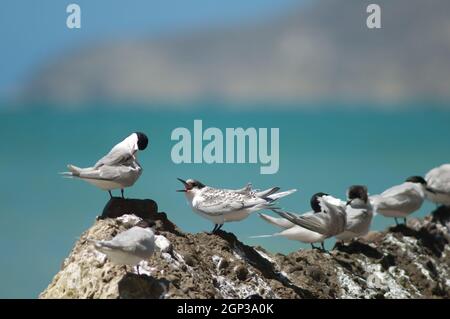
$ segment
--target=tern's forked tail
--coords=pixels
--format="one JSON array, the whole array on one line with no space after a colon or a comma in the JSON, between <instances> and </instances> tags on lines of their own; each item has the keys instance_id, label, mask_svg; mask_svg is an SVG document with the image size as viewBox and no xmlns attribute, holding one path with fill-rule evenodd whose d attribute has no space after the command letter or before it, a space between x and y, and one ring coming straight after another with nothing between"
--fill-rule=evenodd
<instances>
[{"instance_id":1,"label":"tern's forked tail","mask_svg":"<svg viewBox=\"0 0 450 319\"><path fill-rule=\"evenodd\" d=\"M279 233L274 233L276 234L266 235L260 235L250 236L249 238L255 239L258 238L267 238L279 236Z\"/></svg>"},{"instance_id":2,"label":"tern's forked tail","mask_svg":"<svg viewBox=\"0 0 450 319\"><path fill-rule=\"evenodd\" d=\"M75 176L80 176L81 168L77 167L73 165L69 164L68 166L67 164L67 167L74 177Z\"/></svg>"},{"instance_id":3,"label":"tern's forked tail","mask_svg":"<svg viewBox=\"0 0 450 319\"><path fill-rule=\"evenodd\" d=\"M259 197L264 198L269 196L279 191L281 189L278 187L272 187L272 188L262 191L256 192L255 195Z\"/></svg>"},{"instance_id":4,"label":"tern's forked tail","mask_svg":"<svg viewBox=\"0 0 450 319\"><path fill-rule=\"evenodd\" d=\"M281 228L286 229L291 227L295 225L294 224L284 218L280 218L272 217L272 216L261 213L259 213L259 215L262 219L271 224ZM279 209L276 207L272 207L268 209L274 210Z\"/></svg>"},{"instance_id":5,"label":"tern's forked tail","mask_svg":"<svg viewBox=\"0 0 450 319\"><path fill-rule=\"evenodd\" d=\"M105 241L90 239L88 237L87 242L88 242L93 245L96 249L104 253L109 251L109 250L114 247L111 247L111 244L106 241Z\"/></svg>"},{"instance_id":6,"label":"tern's forked tail","mask_svg":"<svg viewBox=\"0 0 450 319\"><path fill-rule=\"evenodd\" d=\"M58 173L64 176L62 177L69 177L67 178L74 177L78 177L80 176L81 168L78 167L70 164L66 166L69 170L69 172L64 172Z\"/></svg>"}]
</instances>

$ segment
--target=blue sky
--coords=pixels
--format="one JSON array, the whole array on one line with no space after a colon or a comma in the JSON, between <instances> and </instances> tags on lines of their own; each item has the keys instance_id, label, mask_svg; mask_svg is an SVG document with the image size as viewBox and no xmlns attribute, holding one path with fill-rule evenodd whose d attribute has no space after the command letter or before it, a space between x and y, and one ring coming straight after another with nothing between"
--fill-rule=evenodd
<instances>
[{"instance_id":1,"label":"blue sky","mask_svg":"<svg viewBox=\"0 0 450 319\"><path fill-rule=\"evenodd\" d=\"M35 68L39 67L44 61L58 55L62 51L77 47L81 44L98 39L105 39L118 37L146 35L153 36L190 29L203 28L214 26L227 25L260 19L288 9L305 0L229 0L225 1L201 0L84 0L71 1L51 0L30 1L22 0L3 0L0 9L0 38L2 42L0 54L0 95L8 94ZM69 3L78 3L82 10L82 30L67 30L65 23L67 15L66 8Z\"/></svg>"}]
</instances>

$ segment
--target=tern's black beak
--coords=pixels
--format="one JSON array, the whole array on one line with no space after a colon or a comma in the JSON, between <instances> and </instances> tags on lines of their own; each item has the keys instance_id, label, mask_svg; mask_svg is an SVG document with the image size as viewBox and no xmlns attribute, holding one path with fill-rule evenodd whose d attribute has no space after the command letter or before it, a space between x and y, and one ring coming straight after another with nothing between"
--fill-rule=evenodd
<instances>
[{"instance_id":1,"label":"tern's black beak","mask_svg":"<svg viewBox=\"0 0 450 319\"><path fill-rule=\"evenodd\" d=\"M346 202L346 206L350 205L352 201L353 200L349 200Z\"/></svg>"},{"instance_id":2,"label":"tern's black beak","mask_svg":"<svg viewBox=\"0 0 450 319\"><path fill-rule=\"evenodd\" d=\"M183 183L183 184L186 188L188 185L183 179L179 178L176 179ZM183 190L177 190L177 192L184 192L188 191L185 189L181 189Z\"/></svg>"}]
</instances>

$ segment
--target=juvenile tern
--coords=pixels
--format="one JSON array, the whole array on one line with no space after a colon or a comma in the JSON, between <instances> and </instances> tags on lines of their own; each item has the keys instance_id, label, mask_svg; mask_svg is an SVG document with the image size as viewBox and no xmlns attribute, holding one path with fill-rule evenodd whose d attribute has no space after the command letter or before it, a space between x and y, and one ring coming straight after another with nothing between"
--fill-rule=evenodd
<instances>
[{"instance_id":1,"label":"juvenile tern","mask_svg":"<svg viewBox=\"0 0 450 319\"><path fill-rule=\"evenodd\" d=\"M278 199L294 193L295 189L282 192L278 192L281 188L275 187L262 191L257 191L251 190L251 184L244 189L235 190L214 188L206 185L196 180L190 179L186 181L179 178L177 179L184 184L184 189L177 191L185 193L188 203L194 212L214 223L213 234L220 229L224 223L238 221L245 219L253 212L272 207L274 202Z\"/></svg>"},{"instance_id":2,"label":"juvenile tern","mask_svg":"<svg viewBox=\"0 0 450 319\"><path fill-rule=\"evenodd\" d=\"M117 235L111 240L104 240L100 241L94 240L90 240L94 245L97 250L107 255L108 259L115 264L124 265L137 266L137 272L139 275L139 262L148 258L151 257L155 249L155 235L151 227L154 223L142 220L133 227Z\"/></svg>"},{"instance_id":3,"label":"juvenile tern","mask_svg":"<svg viewBox=\"0 0 450 319\"><path fill-rule=\"evenodd\" d=\"M386 190L382 194L371 196L370 201L376 213L380 214L386 217L393 217L397 225L398 223L397 218L404 218L405 223L406 225L406 217L416 211L420 208L425 198L425 190L427 186L427 182L421 176L411 176L404 183L392 187Z\"/></svg>"},{"instance_id":4,"label":"juvenile tern","mask_svg":"<svg viewBox=\"0 0 450 319\"><path fill-rule=\"evenodd\" d=\"M148 142L148 137L143 133L139 132L135 132L113 147L110 152L98 161L94 166L86 168L80 168L70 164L67 166L70 172L66 172L62 173L64 176L81 179L103 190L107 190L112 198L111 189L121 189L122 199L124 196L124 189L133 185L142 173L142 168L137 159L137 151L146 149Z\"/></svg>"}]
</instances>

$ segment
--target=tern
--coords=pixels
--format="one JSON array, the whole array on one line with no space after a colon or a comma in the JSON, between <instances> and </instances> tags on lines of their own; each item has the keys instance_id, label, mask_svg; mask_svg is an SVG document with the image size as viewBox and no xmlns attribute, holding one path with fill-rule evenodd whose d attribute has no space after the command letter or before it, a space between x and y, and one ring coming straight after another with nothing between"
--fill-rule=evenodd
<instances>
[{"instance_id":1,"label":"tern","mask_svg":"<svg viewBox=\"0 0 450 319\"><path fill-rule=\"evenodd\" d=\"M221 229L224 223L229 222L240 221L246 218L253 212L273 207L273 203L278 199L294 193L295 189L282 192L278 192L281 188L275 187L262 191L253 191L250 184L243 189L235 190L215 188L205 185L197 180L191 179L185 180L178 178L179 181L183 183L184 189L177 191L185 193L189 205L194 212L214 223L214 228L211 233L214 233Z\"/></svg>"},{"instance_id":2,"label":"tern","mask_svg":"<svg viewBox=\"0 0 450 319\"><path fill-rule=\"evenodd\" d=\"M437 204L441 204L445 206L450 206L450 164L444 164L431 170L425 175L425 179L427 183L426 192L426 197L433 202Z\"/></svg>"},{"instance_id":3,"label":"tern","mask_svg":"<svg viewBox=\"0 0 450 319\"><path fill-rule=\"evenodd\" d=\"M362 185L353 185L348 188L347 193L347 202L345 210L346 214L346 223L345 230L341 233L335 236L337 240L343 242L367 235L370 229L373 216L373 209L368 197L368 191L366 186Z\"/></svg>"},{"instance_id":4,"label":"tern","mask_svg":"<svg viewBox=\"0 0 450 319\"><path fill-rule=\"evenodd\" d=\"M325 250L324 245L325 235L312 231L297 225L293 223L287 219L282 217L278 218L274 217L261 213L258 215L264 220L271 224L276 226L282 229L282 231L271 235L265 235L253 236L250 238L278 237L278 236L287 238L291 240L295 240L299 241L303 243L309 243L314 250L316 248L313 243L321 243L322 250ZM321 196L327 196L328 194L322 193L317 193L312 196L310 202L312 210L305 213L301 215L293 213L290 213L296 217L305 216L309 216L322 211L320 200Z\"/></svg>"},{"instance_id":5,"label":"tern","mask_svg":"<svg viewBox=\"0 0 450 319\"><path fill-rule=\"evenodd\" d=\"M139 273L139 262L146 259L150 258L154 252L155 248L155 235L151 227L154 226L154 222L149 222L145 220L142 220L131 228L117 235L112 240L88 240L93 243L95 248L106 255L110 261L115 264L122 265L136 266L138 275Z\"/></svg>"},{"instance_id":6,"label":"tern","mask_svg":"<svg viewBox=\"0 0 450 319\"><path fill-rule=\"evenodd\" d=\"M394 217L396 224L398 224L397 218L404 218L405 223L406 225L406 217L419 209L423 203L427 186L427 182L420 176L411 176L404 183L392 187L386 190L382 194L371 196L370 199L371 203L376 213L380 214L386 217Z\"/></svg>"},{"instance_id":7,"label":"tern","mask_svg":"<svg viewBox=\"0 0 450 319\"><path fill-rule=\"evenodd\" d=\"M321 208L320 212L308 215L299 216L294 214L276 209L272 209L273 211L294 224L307 229L313 232L323 235L323 240L341 233L345 230L346 220L345 203L340 200L329 195L324 195L318 198L318 202Z\"/></svg>"},{"instance_id":8,"label":"tern","mask_svg":"<svg viewBox=\"0 0 450 319\"><path fill-rule=\"evenodd\" d=\"M110 152L98 161L94 166L86 168L80 168L70 164L67 166L70 172L61 173L66 177L77 178L81 179L103 190L107 190L112 199L111 189L121 189L122 198L124 198L124 188L131 187L135 183L142 173L142 168L137 159L137 151L146 149L148 142L147 136L143 133L139 132L135 132L113 147Z\"/></svg>"}]
</instances>

